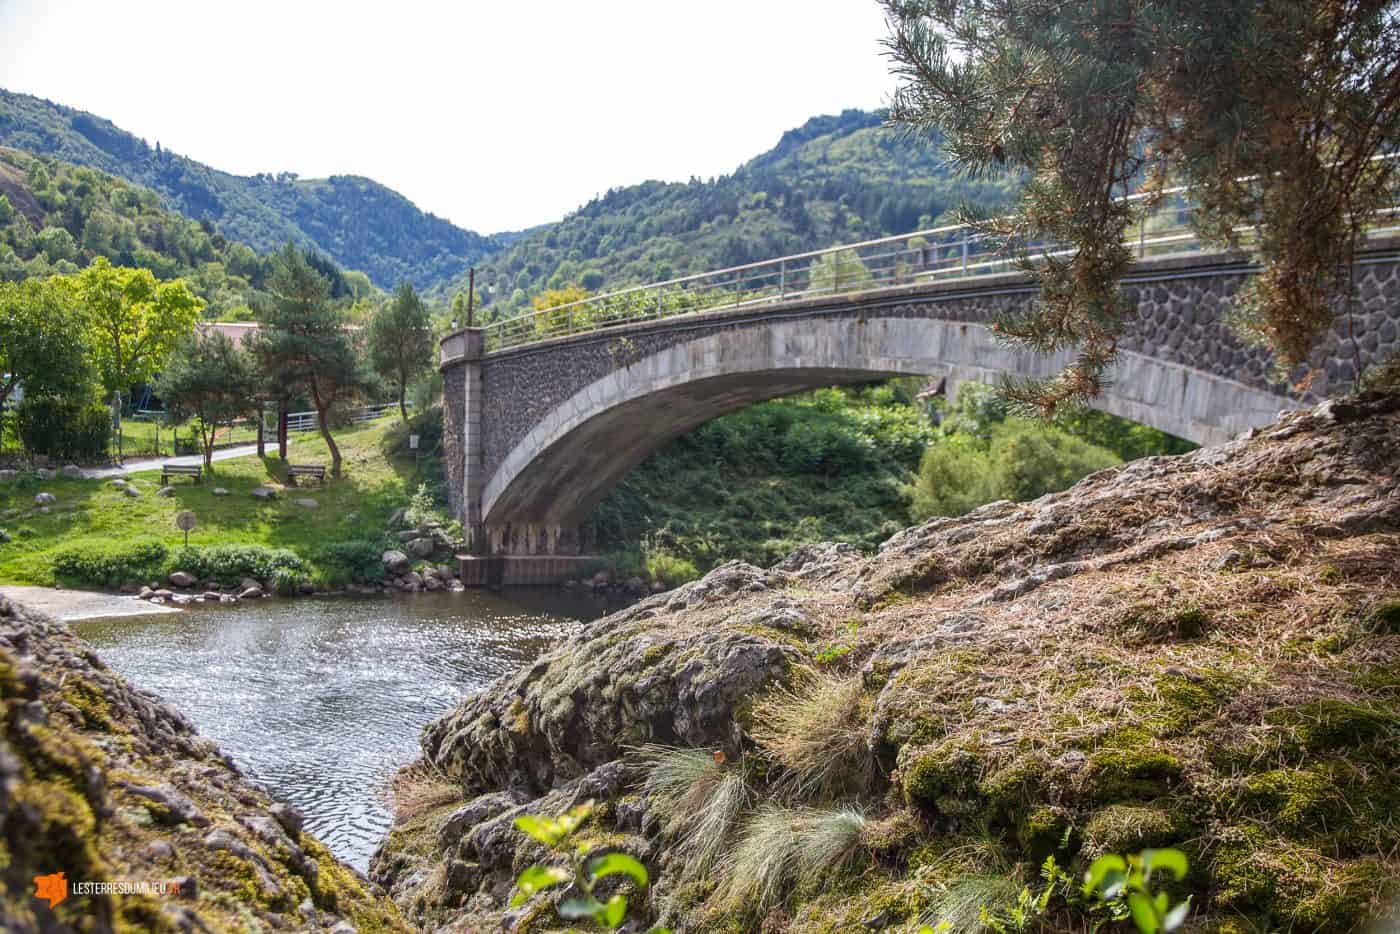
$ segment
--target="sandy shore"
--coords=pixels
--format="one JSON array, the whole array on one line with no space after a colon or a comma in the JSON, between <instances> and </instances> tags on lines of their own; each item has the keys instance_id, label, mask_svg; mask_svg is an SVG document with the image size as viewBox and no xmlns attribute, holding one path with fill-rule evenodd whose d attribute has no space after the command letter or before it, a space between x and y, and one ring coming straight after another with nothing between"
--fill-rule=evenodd
<instances>
[{"instance_id":1,"label":"sandy shore","mask_svg":"<svg viewBox=\"0 0 1400 934\"><path fill-rule=\"evenodd\" d=\"M56 588L0 585L0 594L16 602L60 620L69 622L95 618L129 616L179 612L178 608L148 603L133 596Z\"/></svg>"}]
</instances>

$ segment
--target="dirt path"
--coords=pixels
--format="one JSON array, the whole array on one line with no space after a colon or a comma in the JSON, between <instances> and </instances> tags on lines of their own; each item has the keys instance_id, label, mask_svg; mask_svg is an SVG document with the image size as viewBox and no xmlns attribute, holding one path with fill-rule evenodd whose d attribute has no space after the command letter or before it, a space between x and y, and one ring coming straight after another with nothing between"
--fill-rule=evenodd
<instances>
[{"instance_id":1,"label":"dirt path","mask_svg":"<svg viewBox=\"0 0 1400 934\"><path fill-rule=\"evenodd\" d=\"M12 585L0 586L0 594L15 602L63 621L69 622L94 618L142 615L179 612L177 608L152 604L132 596L56 588Z\"/></svg>"}]
</instances>

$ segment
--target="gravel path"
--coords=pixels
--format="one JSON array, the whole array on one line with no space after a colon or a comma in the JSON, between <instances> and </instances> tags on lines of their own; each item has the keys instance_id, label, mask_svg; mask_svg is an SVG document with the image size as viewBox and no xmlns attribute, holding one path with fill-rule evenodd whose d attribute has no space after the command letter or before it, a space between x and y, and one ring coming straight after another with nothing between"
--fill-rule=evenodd
<instances>
[{"instance_id":1,"label":"gravel path","mask_svg":"<svg viewBox=\"0 0 1400 934\"><path fill-rule=\"evenodd\" d=\"M123 476L131 473L157 471L167 464L184 465L202 465L203 461L201 455L149 459L130 463L122 466L84 469L84 478L99 479ZM257 449L255 444L251 444L214 451L212 457L212 461L221 461L255 454Z\"/></svg>"}]
</instances>

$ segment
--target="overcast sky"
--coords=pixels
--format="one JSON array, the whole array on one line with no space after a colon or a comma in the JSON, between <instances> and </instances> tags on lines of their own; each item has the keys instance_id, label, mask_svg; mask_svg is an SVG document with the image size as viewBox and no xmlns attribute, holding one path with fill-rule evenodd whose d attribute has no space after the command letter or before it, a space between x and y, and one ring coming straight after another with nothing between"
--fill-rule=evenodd
<instances>
[{"instance_id":1,"label":"overcast sky","mask_svg":"<svg viewBox=\"0 0 1400 934\"><path fill-rule=\"evenodd\" d=\"M423 208L481 233L517 229L555 219L609 188L653 178L679 180L727 173L812 115L882 106L893 85L877 44L885 28L876 0L594 0L507 0L373 4L322 0L127 0L0 0L0 85L98 114L130 132L221 169L241 174L292 171L304 177L364 174L403 193Z\"/></svg>"}]
</instances>

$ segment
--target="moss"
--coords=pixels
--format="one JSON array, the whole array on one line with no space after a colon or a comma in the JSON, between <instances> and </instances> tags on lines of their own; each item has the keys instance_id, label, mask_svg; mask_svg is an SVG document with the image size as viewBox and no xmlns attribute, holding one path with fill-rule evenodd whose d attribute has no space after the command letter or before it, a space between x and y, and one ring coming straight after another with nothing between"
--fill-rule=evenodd
<instances>
[{"instance_id":1,"label":"moss","mask_svg":"<svg viewBox=\"0 0 1400 934\"><path fill-rule=\"evenodd\" d=\"M1101 808L1093 814L1085 826L1083 836L1083 852L1087 859L1108 853L1133 853L1149 847L1165 846L1177 842L1180 832L1173 814L1161 807L1124 805L1119 804Z\"/></svg>"},{"instance_id":2,"label":"moss","mask_svg":"<svg viewBox=\"0 0 1400 934\"><path fill-rule=\"evenodd\" d=\"M1209 623L1209 618L1205 610L1193 602L1179 601L1164 606L1151 601L1141 601L1128 607L1120 618L1120 625L1130 640L1153 642L1197 639L1203 635Z\"/></svg>"},{"instance_id":3,"label":"moss","mask_svg":"<svg viewBox=\"0 0 1400 934\"><path fill-rule=\"evenodd\" d=\"M70 673L65 677L60 694L61 698L79 711L83 719L82 726L88 729L110 732L116 730L117 726L111 717L108 701L104 693L86 679Z\"/></svg>"},{"instance_id":4,"label":"moss","mask_svg":"<svg viewBox=\"0 0 1400 934\"><path fill-rule=\"evenodd\" d=\"M1381 602L1370 613L1367 620L1367 630L1371 633L1378 635L1400 635L1400 597Z\"/></svg>"},{"instance_id":5,"label":"moss","mask_svg":"<svg viewBox=\"0 0 1400 934\"><path fill-rule=\"evenodd\" d=\"M1323 698L1301 705L1276 709L1266 713L1265 722L1288 731L1302 750L1320 752L1344 748L1355 748L1379 742L1394 742L1400 729L1400 717L1393 712L1366 704L1331 698Z\"/></svg>"},{"instance_id":6,"label":"moss","mask_svg":"<svg viewBox=\"0 0 1400 934\"><path fill-rule=\"evenodd\" d=\"M962 737L951 737L936 745L922 746L907 745L901 748L898 758L899 786L907 802L936 807L940 799L965 799L975 797L982 767L982 759L985 749L978 740Z\"/></svg>"},{"instance_id":7,"label":"moss","mask_svg":"<svg viewBox=\"0 0 1400 934\"><path fill-rule=\"evenodd\" d=\"M1386 873L1381 865L1371 858L1346 861L1327 858L1315 850L1281 838L1269 838L1258 828L1227 828L1220 836L1221 845L1211 855L1210 870L1216 886L1216 901L1227 910L1262 912L1282 928L1322 932L1352 931L1370 916L1386 884Z\"/></svg>"},{"instance_id":8,"label":"moss","mask_svg":"<svg viewBox=\"0 0 1400 934\"><path fill-rule=\"evenodd\" d=\"M1085 791L1091 800L1102 802L1148 800L1158 797L1170 789L1182 774L1182 765L1175 756L1150 744L1144 743L1097 749L1089 757L1085 773Z\"/></svg>"},{"instance_id":9,"label":"moss","mask_svg":"<svg viewBox=\"0 0 1400 934\"><path fill-rule=\"evenodd\" d=\"M1043 804L1026 809L1017 824L1017 839L1029 862L1040 863L1048 856L1066 848L1071 841L1072 826L1069 815L1064 809Z\"/></svg>"},{"instance_id":10,"label":"moss","mask_svg":"<svg viewBox=\"0 0 1400 934\"><path fill-rule=\"evenodd\" d=\"M1012 819L1019 812L1038 800L1051 769L1049 757L1041 752L1032 752L1019 757L981 779L978 783L978 791L986 797L991 814L998 818Z\"/></svg>"},{"instance_id":11,"label":"moss","mask_svg":"<svg viewBox=\"0 0 1400 934\"><path fill-rule=\"evenodd\" d=\"M1336 791L1335 777L1327 767L1313 765L1297 769L1283 768L1251 775L1244 779L1241 790L1243 802L1280 829L1293 833L1329 827L1338 829L1349 821L1350 811L1345 801L1341 800Z\"/></svg>"}]
</instances>

